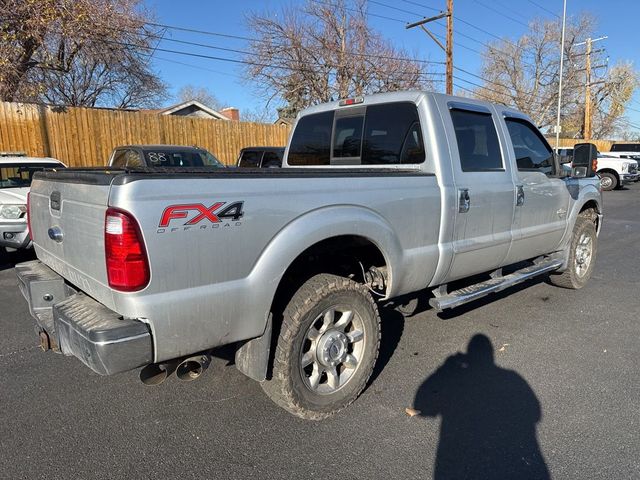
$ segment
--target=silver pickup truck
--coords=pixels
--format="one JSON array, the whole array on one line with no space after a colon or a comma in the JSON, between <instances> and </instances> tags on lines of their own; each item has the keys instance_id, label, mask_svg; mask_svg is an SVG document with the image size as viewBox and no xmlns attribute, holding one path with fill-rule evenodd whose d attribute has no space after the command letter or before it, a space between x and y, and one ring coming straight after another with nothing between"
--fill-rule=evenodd
<instances>
[{"instance_id":1,"label":"silver pickup truck","mask_svg":"<svg viewBox=\"0 0 640 480\"><path fill-rule=\"evenodd\" d=\"M563 171L547 142L526 116L509 108L475 100L421 92L403 92L344 100L309 108L300 114L287 149L282 169L191 170L91 169L39 173L31 186L29 213L37 260L16 266L21 288L37 321L42 347L75 356L100 375L109 375L141 367L140 379L149 384L159 383L174 371L180 379L195 379L207 367L213 347L236 344L236 367L259 382L278 405L303 418L321 419L349 405L365 387L377 359L380 337L378 302L425 289L432 291L431 305L438 310L454 307L545 273L559 287L582 288L592 273L602 215L601 196L593 170L596 148L589 144L577 145L571 172Z\"/></svg>"}]
</instances>

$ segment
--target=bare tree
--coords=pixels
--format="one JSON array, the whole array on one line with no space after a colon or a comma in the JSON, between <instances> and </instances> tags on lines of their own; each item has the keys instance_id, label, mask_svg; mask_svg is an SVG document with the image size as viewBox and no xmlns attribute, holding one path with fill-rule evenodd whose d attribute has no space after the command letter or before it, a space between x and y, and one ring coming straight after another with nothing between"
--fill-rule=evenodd
<instances>
[{"instance_id":1,"label":"bare tree","mask_svg":"<svg viewBox=\"0 0 640 480\"><path fill-rule=\"evenodd\" d=\"M0 98L4 100L42 100L53 103L93 106L99 105L129 107L154 105L164 96L165 86L151 69L149 61L154 40L158 38L155 31L146 24L150 14L141 8L138 0L0 0L0 81Z\"/></svg>"},{"instance_id":2,"label":"bare tree","mask_svg":"<svg viewBox=\"0 0 640 480\"><path fill-rule=\"evenodd\" d=\"M593 94L595 109L593 124L593 135L597 138L607 138L619 133L623 133L629 130L627 121L624 116L627 105L630 101L639 82L638 75L630 62L621 62L612 67L607 73L604 83L595 85L595 90Z\"/></svg>"},{"instance_id":3,"label":"bare tree","mask_svg":"<svg viewBox=\"0 0 640 480\"><path fill-rule=\"evenodd\" d=\"M516 40L504 39L490 44L483 53L483 62L481 74L483 85L473 92L477 97L513 106L526 113L543 129L554 125L557 111L559 74L560 21L534 20L529 27L529 32ZM584 48L574 45L594 33L595 19L586 13L568 20L565 41L565 65L563 75L564 86L561 109L563 136L581 136L584 128L585 62ZM630 65L622 64L611 69L601 78L603 82L593 89L593 102L595 109L593 134L596 138L612 134L620 124L619 120L624 112L624 106L630 99L637 84L637 76ZM603 53L595 50L592 56L592 66L606 62Z\"/></svg>"},{"instance_id":4,"label":"bare tree","mask_svg":"<svg viewBox=\"0 0 640 480\"><path fill-rule=\"evenodd\" d=\"M180 102L186 102L191 100L195 100L215 110L222 109L223 105L211 90L205 87L188 84L179 89L176 96Z\"/></svg>"},{"instance_id":5,"label":"bare tree","mask_svg":"<svg viewBox=\"0 0 640 480\"><path fill-rule=\"evenodd\" d=\"M252 109L245 109L241 111L241 121L257 123L273 123L277 117L277 113L265 106L266 107L256 107Z\"/></svg>"},{"instance_id":6,"label":"bare tree","mask_svg":"<svg viewBox=\"0 0 640 480\"><path fill-rule=\"evenodd\" d=\"M292 117L301 109L311 105L335 99L393 90L422 88L430 83L423 63L396 48L367 24L365 0L334 0L328 3L308 1L304 6L286 8L280 16L263 15L255 13L249 15L247 21L250 30L255 31L256 40L250 43L251 53L243 59L249 64L246 69L247 77L257 85L259 91L270 101L277 97L285 102L284 116Z\"/></svg>"}]
</instances>

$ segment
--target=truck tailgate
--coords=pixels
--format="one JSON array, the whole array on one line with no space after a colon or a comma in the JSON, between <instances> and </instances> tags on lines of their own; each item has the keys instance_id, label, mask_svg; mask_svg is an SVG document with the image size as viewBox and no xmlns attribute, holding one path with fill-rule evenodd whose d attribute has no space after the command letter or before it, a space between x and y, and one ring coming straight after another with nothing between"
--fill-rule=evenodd
<instances>
[{"instance_id":1,"label":"truck tailgate","mask_svg":"<svg viewBox=\"0 0 640 480\"><path fill-rule=\"evenodd\" d=\"M30 221L34 246L39 259L74 285L107 306L113 305L112 295L108 285L105 260L104 239L105 213L107 209L112 175L106 173L70 172L53 176L39 174L32 183L30 197Z\"/></svg>"}]
</instances>

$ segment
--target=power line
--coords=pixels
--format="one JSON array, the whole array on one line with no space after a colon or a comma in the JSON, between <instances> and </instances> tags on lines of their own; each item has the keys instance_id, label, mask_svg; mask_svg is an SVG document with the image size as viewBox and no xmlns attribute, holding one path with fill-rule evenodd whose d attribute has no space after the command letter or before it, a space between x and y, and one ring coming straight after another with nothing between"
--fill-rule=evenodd
<instances>
[{"instance_id":1,"label":"power line","mask_svg":"<svg viewBox=\"0 0 640 480\"><path fill-rule=\"evenodd\" d=\"M517 44L505 38L501 37L466 20L455 15L453 15L454 20L458 21L487 35L511 45L516 48L520 48ZM479 44L488 49L507 55L511 55L511 53L507 52L465 33L457 31L456 35L466 38ZM422 17L423 16L415 12L411 12L376 0L369 0L370 2L387 8L392 9ZM403 2L423 8L436 11L440 11L438 9L420 4L409 0L402 0ZM482 54L480 51L454 41L454 45L464 48L475 53ZM523 61L523 64L531 67L535 67L535 65ZM446 25L441 22L433 22L442 27L446 27ZM443 39L443 35L433 34L437 37ZM529 26L521 22L519 22L527 28Z\"/></svg>"},{"instance_id":2,"label":"power line","mask_svg":"<svg viewBox=\"0 0 640 480\"><path fill-rule=\"evenodd\" d=\"M212 31L189 28L154 22L144 22L147 25L164 28L172 30L194 33L219 37L236 39L251 42L259 42L264 43L264 40L258 38L252 37L233 35ZM355 52L345 52L351 55L372 58L376 58L392 60L411 61L427 64L445 64L445 62L410 58L411 57L399 57L370 54ZM402 20L383 16L378 16L378 17L403 23L406 23ZM318 3L328 5L327 3L316 0L312 0ZM349 11L356 11L353 9L349 9ZM181 41L181 43L185 43L187 41ZM215 48L217 47L210 47L208 48ZM216 48L221 49L221 47Z\"/></svg>"},{"instance_id":3,"label":"power line","mask_svg":"<svg viewBox=\"0 0 640 480\"><path fill-rule=\"evenodd\" d=\"M494 81L489 80L466 70L454 66L454 68L462 72L480 79L487 83L502 87L514 91L518 94L524 94L540 100L547 98L542 96L519 90L514 87L510 87ZM386 8L420 17L420 14L407 10L376 0L369 0L369 2ZM507 42L517 47L517 45L505 39L502 39L494 34L483 29L454 15L454 19L466 24L496 38ZM496 48L470 36L458 32L458 35L465 36L492 50L509 55L509 53ZM440 11L432 7L428 7L409 0L401 0L407 3L436 11ZM480 54L481 52L461 44L454 42L454 44ZM504 95L504 92L498 92L487 87L474 84L476 86ZM444 36L436 34L432 34L436 37L445 40ZM312 0L325 5L331 5L319 0ZM524 62L522 63L531 67L535 67L535 65ZM438 22L434 22L441 26L442 24ZM521 22L525 27L529 26Z\"/></svg>"},{"instance_id":4,"label":"power line","mask_svg":"<svg viewBox=\"0 0 640 480\"><path fill-rule=\"evenodd\" d=\"M516 15L522 19L527 22L529 21L529 18L516 10L505 5L505 3L495 0L493 0L493 2L505 10L506 10Z\"/></svg>"},{"instance_id":5,"label":"power line","mask_svg":"<svg viewBox=\"0 0 640 480\"><path fill-rule=\"evenodd\" d=\"M301 70L298 68L289 68L279 65L226 58L208 55L199 55L189 52L165 49L145 45L127 44L120 43L120 44L134 48L149 50L156 50L171 53L189 56L197 56L201 58L208 58L214 60L245 64L250 65L261 66L269 68L277 68L293 70ZM143 33L130 31L122 29L111 28L111 30L122 33L126 33L157 39L161 41L169 41L187 45L224 51L242 54L249 56L257 56L257 53L244 50L221 47L209 44L169 38L151 33ZM397 57L371 54L367 54L356 52L345 52L357 56L381 58L392 60L415 61L416 63L435 64L444 64L444 62L439 62L417 59L413 59L406 57ZM398 73L407 76L412 75L427 76L443 76L445 73L438 72L406 71L399 71ZM330 63L319 63L311 64L320 67L336 68L338 66ZM274 57L275 60L287 61L290 59L279 57ZM114 41L108 41L111 43L119 43Z\"/></svg>"},{"instance_id":6,"label":"power line","mask_svg":"<svg viewBox=\"0 0 640 480\"><path fill-rule=\"evenodd\" d=\"M523 22L510 16L491 6L484 3L479 0L474 0L477 4L482 6L489 10L502 16L514 22L524 26L528 28L528 24L526 24Z\"/></svg>"},{"instance_id":7,"label":"power line","mask_svg":"<svg viewBox=\"0 0 640 480\"><path fill-rule=\"evenodd\" d=\"M163 48L159 47L154 47L143 45L137 45L132 43L107 40L103 39L101 42L124 46L140 50L156 51L193 57L246 65L285 70L298 71L310 73L315 73L315 71L307 68L297 68L271 64L262 62L256 62L245 60L208 55ZM443 73L435 72L423 72L419 71L413 72L401 71L396 73L406 77L410 75L412 76L416 75L422 77L426 77L427 81L436 82L430 76L444 75ZM316 65L319 66L326 66L330 68L335 68L330 64ZM147 53L145 55L149 56L151 54Z\"/></svg>"},{"instance_id":8,"label":"power line","mask_svg":"<svg viewBox=\"0 0 640 480\"><path fill-rule=\"evenodd\" d=\"M149 38L158 38L164 41L168 41L188 45L237 53L248 55L257 56L258 54L244 50L216 46L209 44L164 37L157 36L153 34L145 34ZM345 54L359 57L412 62L424 64L442 65L446 62L428 60L406 57L399 57L387 55L381 55L350 51L346 51ZM265 41L260 39L245 37L241 37L252 42L265 43ZM172 29L173 27L166 25L164 28ZM178 30L186 30L181 28L174 28ZM118 31L123 31L125 30L112 29ZM135 34L135 32L127 32L130 33ZM213 34L216 32L208 32Z\"/></svg>"},{"instance_id":9,"label":"power line","mask_svg":"<svg viewBox=\"0 0 640 480\"><path fill-rule=\"evenodd\" d=\"M218 32L181 27L163 23L151 22L144 22L148 25L174 30L228 38L237 39L252 42L264 42L261 39L243 36L225 34ZM355 55L376 58L398 60L414 61L427 64L445 64L445 62L434 61L399 57L392 57L369 54L361 54L357 52L350 52ZM488 48L507 54L507 52L497 49L471 36L467 35L462 32L458 32L458 35L473 41ZM367 12L367 15L399 23L406 24L405 20ZM376 0L370 0L370 3L375 3L381 6L397 10L417 16L421 16L419 14L400 9ZM456 19L498 39L508 41L497 36L458 17L453 17ZM478 50L455 41L455 45L478 54L483 54ZM436 9L419 4L408 0L402 0L408 3L438 11ZM316 3L326 6L330 6L333 4L320 0L311 0ZM345 7L347 11L359 13L356 9ZM439 38L444 39L443 35L434 34ZM444 26L444 24L438 23L439 25Z\"/></svg>"},{"instance_id":10,"label":"power line","mask_svg":"<svg viewBox=\"0 0 640 480\"><path fill-rule=\"evenodd\" d=\"M225 72L208 68L201 65L196 65L188 63L162 57L156 55L152 57L155 58L154 59L193 68L217 74L234 77L241 80L247 78L230 72ZM142 55L146 55L150 57L152 56L149 54L142 53Z\"/></svg>"},{"instance_id":11,"label":"power line","mask_svg":"<svg viewBox=\"0 0 640 480\"><path fill-rule=\"evenodd\" d=\"M558 18L561 18L561 16L554 12L546 8L535 1L533 0L528 0L529 2L530 3L545 11Z\"/></svg>"}]
</instances>

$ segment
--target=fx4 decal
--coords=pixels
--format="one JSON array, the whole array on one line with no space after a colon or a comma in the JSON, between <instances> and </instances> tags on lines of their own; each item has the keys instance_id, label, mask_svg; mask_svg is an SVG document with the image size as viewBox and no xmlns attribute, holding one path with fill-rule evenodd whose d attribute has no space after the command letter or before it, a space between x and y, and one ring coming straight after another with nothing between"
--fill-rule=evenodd
<instances>
[{"instance_id":1,"label":"fx4 decal","mask_svg":"<svg viewBox=\"0 0 640 480\"><path fill-rule=\"evenodd\" d=\"M221 223L226 222L237 222L244 216L243 207L244 201L238 201L227 205L226 202L217 202L208 207L200 203L171 205L166 207L162 214L158 227L161 229L168 228L173 220L172 227L186 227L193 226L205 221L205 224L213 224L216 226ZM186 219L183 223L176 221ZM201 229L205 225L200 225Z\"/></svg>"}]
</instances>

